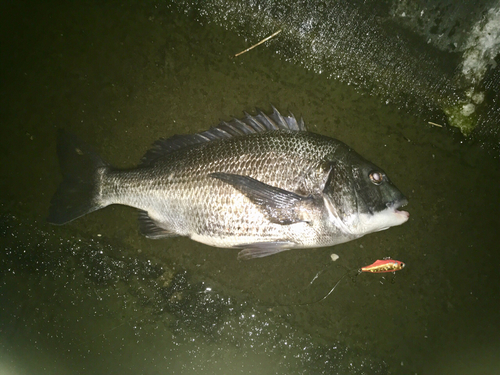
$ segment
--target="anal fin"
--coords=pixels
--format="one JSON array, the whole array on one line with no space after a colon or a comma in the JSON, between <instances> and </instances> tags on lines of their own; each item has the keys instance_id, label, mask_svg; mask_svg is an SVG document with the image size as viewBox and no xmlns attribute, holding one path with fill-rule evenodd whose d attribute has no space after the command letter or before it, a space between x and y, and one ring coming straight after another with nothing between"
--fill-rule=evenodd
<instances>
[{"instance_id":1,"label":"anal fin","mask_svg":"<svg viewBox=\"0 0 500 375\"><path fill-rule=\"evenodd\" d=\"M243 247L244 249L239 252L237 259L240 260L247 260L251 259L264 257L268 256L273 255L280 252L289 250L291 248L296 244L286 241L279 241L277 242L270 242L254 243L237 247Z\"/></svg>"},{"instance_id":2,"label":"anal fin","mask_svg":"<svg viewBox=\"0 0 500 375\"><path fill-rule=\"evenodd\" d=\"M166 229L162 227L160 223L150 218L148 212L139 209L139 228L141 233L148 238L153 239L157 239L169 237L174 237L179 235Z\"/></svg>"}]
</instances>

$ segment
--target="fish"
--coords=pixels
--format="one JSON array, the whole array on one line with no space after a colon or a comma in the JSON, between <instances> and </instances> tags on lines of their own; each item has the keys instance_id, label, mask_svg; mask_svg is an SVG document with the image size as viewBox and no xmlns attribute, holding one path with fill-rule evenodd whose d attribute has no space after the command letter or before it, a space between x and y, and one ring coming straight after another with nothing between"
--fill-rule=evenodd
<instances>
[{"instance_id":1,"label":"fish","mask_svg":"<svg viewBox=\"0 0 500 375\"><path fill-rule=\"evenodd\" d=\"M63 225L87 214L113 204L127 205L138 209L140 232L150 239L158 239L181 236L215 247L239 249L238 259L250 259L268 256L287 250L325 247L347 242L371 233L402 224L408 220L409 213L399 209L409 201L395 186L381 168L366 160L344 143L336 139L307 131L303 118L297 119L292 113L285 117L275 107L269 115L258 109L255 116L245 112L244 118L224 121L206 131L190 135L178 135L156 141L145 154L136 169L119 169L105 162L91 147L74 135L60 129L58 134L57 151L63 179L50 203L48 223Z\"/></svg>"},{"instance_id":2,"label":"fish","mask_svg":"<svg viewBox=\"0 0 500 375\"><path fill-rule=\"evenodd\" d=\"M406 264L400 261L387 258L388 259L378 260L372 264L361 268L359 272L381 273L394 272L403 269Z\"/></svg>"}]
</instances>

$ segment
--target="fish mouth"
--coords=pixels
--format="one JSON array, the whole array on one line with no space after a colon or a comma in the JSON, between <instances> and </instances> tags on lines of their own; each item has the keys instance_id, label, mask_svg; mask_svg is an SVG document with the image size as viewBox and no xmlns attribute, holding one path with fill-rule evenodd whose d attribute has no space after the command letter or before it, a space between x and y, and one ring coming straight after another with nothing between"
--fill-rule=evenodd
<instances>
[{"instance_id":1,"label":"fish mouth","mask_svg":"<svg viewBox=\"0 0 500 375\"><path fill-rule=\"evenodd\" d=\"M398 210L398 209L407 205L408 203L408 199L404 197L404 198L392 201L388 203L387 202L387 207L392 210L393 209L395 214L400 215L406 220L404 221L408 220L409 216L410 216L409 212L402 210Z\"/></svg>"}]
</instances>

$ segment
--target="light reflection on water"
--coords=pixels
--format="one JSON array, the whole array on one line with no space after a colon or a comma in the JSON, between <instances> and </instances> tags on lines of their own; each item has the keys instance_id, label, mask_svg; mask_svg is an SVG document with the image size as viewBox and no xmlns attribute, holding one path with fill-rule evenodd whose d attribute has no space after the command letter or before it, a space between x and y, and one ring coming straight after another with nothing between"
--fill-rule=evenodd
<instances>
[{"instance_id":1,"label":"light reflection on water","mask_svg":"<svg viewBox=\"0 0 500 375\"><path fill-rule=\"evenodd\" d=\"M2 267L4 287L17 280L17 293L7 289L3 295L10 303L2 309L2 338L4 347L9 347L12 357L21 356L26 347L33 346L47 358L58 358L48 365L48 373L63 373L74 361L82 366L74 373L101 373L117 371L124 373L155 369L161 373L206 373L252 371L262 374L285 373L332 373L357 374L368 368L373 374L386 373L386 366L383 361L373 360L364 350L354 350L338 342L325 344L317 341L310 335L294 327L280 308L261 307L218 293L202 282L193 283L186 271L175 272L144 257L130 257L131 250L124 246L108 244L101 240L74 238L62 239L56 234L43 231L12 216L3 215L2 220L2 233L6 246ZM12 366L21 372L38 371L31 363L19 363L14 358ZM146 356L147 365L137 359L138 355ZM63 359L58 351L64 349Z\"/></svg>"}]
</instances>

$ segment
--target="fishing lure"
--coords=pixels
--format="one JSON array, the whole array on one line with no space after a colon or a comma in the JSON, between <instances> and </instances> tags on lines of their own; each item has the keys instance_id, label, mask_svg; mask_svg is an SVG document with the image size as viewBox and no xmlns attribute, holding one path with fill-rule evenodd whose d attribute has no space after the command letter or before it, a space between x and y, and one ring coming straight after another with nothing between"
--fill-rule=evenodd
<instances>
[{"instance_id":1,"label":"fishing lure","mask_svg":"<svg viewBox=\"0 0 500 375\"><path fill-rule=\"evenodd\" d=\"M378 273L385 273L394 272L403 269L406 264L400 261L389 258L385 258L381 260L377 260L373 263L367 266L361 268L357 270L357 276L363 272ZM340 283L352 270L347 272L339 279L328 293L320 299L312 302L297 304L279 305L282 306L302 306L314 304L320 302L324 300L330 295L331 295L336 288ZM314 282L324 270L320 270L315 276L309 284L310 287ZM332 260L337 260L338 258L333 256L332 253Z\"/></svg>"},{"instance_id":2,"label":"fishing lure","mask_svg":"<svg viewBox=\"0 0 500 375\"><path fill-rule=\"evenodd\" d=\"M360 271L361 272L382 273L393 272L403 269L406 265L400 261L388 258L381 260L377 260L372 264L361 268Z\"/></svg>"},{"instance_id":3,"label":"fishing lure","mask_svg":"<svg viewBox=\"0 0 500 375\"><path fill-rule=\"evenodd\" d=\"M378 273L383 273L394 272L403 269L406 264L400 261L389 258L384 258L386 259L376 261L370 265L363 267L358 270L358 275L363 272ZM324 300L335 290L338 285L349 273L347 272L340 278L329 292L325 296L318 300L310 303L302 304L303 305L307 305L320 302ZM318 273L309 285L311 285L314 280L320 275Z\"/></svg>"}]
</instances>

